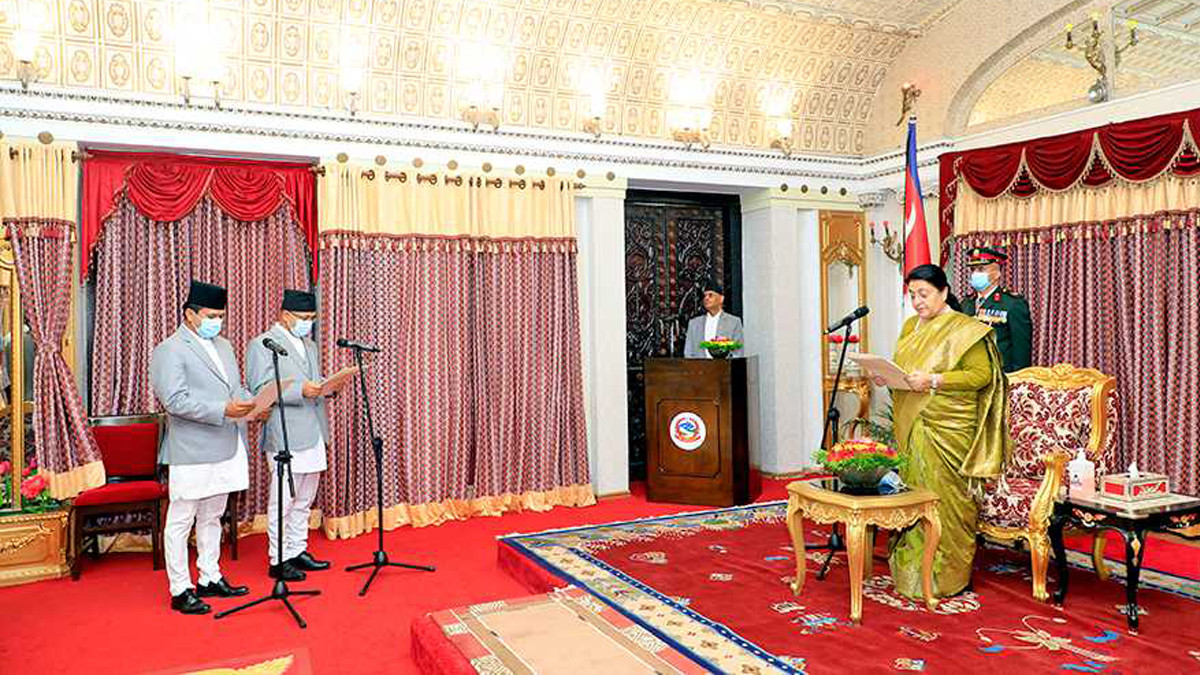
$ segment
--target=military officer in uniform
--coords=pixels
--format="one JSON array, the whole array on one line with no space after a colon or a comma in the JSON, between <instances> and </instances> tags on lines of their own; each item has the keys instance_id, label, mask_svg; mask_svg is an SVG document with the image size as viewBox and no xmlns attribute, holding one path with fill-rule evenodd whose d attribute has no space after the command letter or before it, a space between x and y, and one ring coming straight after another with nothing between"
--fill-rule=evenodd
<instances>
[{"instance_id":1,"label":"military officer in uniform","mask_svg":"<svg viewBox=\"0 0 1200 675\"><path fill-rule=\"evenodd\" d=\"M154 348L150 366L151 385L167 416L159 452L161 463L169 466L169 503L164 531L164 552L173 609L186 614L206 614L211 608L200 598L241 596L249 592L247 587L230 584L219 569L221 530L219 519L225 510L228 494L248 488L248 471L245 420L255 406L243 384L238 364L230 343L219 335L226 310L227 293L225 288L192 280L184 306L182 323L175 333ZM188 539L194 523L199 587L192 584L188 561Z\"/></svg>"},{"instance_id":2,"label":"military officer in uniform","mask_svg":"<svg viewBox=\"0 0 1200 675\"><path fill-rule=\"evenodd\" d=\"M307 550L310 514L321 474L327 467L326 449L329 437L329 424L320 383L322 379L317 348L311 337L317 310L315 295L309 292L289 289L284 291L279 319L268 331L252 339L246 349L247 384L255 394L275 380L272 353L262 342L265 337L286 348L287 355L279 358L280 379L292 379L280 398L286 419L295 495L285 488L283 510L283 543L277 541L279 505L278 476L273 457L284 448L278 407L273 408L263 430L263 448L269 459L271 474L268 512L268 572L271 577L288 581L304 580L306 572L324 570L330 567L330 562L315 559ZM282 564L277 553L282 546Z\"/></svg>"},{"instance_id":3,"label":"military officer in uniform","mask_svg":"<svg viewBox=\"0 0 1200 675\"><path fill-rule=\"evenodd\" d=\"M1002 273L1001 267L1008 259L1006 254L993 248L985 247L976 247L969 252L966 264L971 270L970 284L975 291L963 299L962 311L993 327L998 348L1003 360L1004 372L1013 372L1031 365L1032 324L1028 302L1025 298L1000 284Z\"/></svg>"}]
</instances>

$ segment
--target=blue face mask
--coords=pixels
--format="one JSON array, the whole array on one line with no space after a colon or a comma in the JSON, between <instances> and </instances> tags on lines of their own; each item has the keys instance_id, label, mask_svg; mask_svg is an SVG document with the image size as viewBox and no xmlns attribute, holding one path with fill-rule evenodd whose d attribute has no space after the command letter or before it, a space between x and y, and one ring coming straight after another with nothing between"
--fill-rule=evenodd
<instances>
[{"instance_id":1,"label":"blue face mask","mask_svg":"<svg viewBox=\"0 0 1200 675\"><path fill-rule=\"evenodd\" d=\"M290 328L290 332L297 338L304 338L310 334L314 321L310 320L297 319L293 326Z\"/></svg>"},{"instance_id":2,"label":"blue face mask","mask_svg":"<svg viewBox=\"0 0 1200 675\"><path fill-rule=\"evenodd\" d=\"M223 321L221 318L202 318L199 326L196 331L197 335L204 339L209 340L213 339L220 333Z\"/></svg>"},{"instance_id":3,"label":"blue face mask","mask_svg":"<svg viewBox=\"0 0 1200 675\"><path fill-rule=\"evenodd\" d=\"M993 285L990 276L985 272L977 272L972 272L970 279L970 284L977 292L981 292Z\"/></svg>"}]
</instances>

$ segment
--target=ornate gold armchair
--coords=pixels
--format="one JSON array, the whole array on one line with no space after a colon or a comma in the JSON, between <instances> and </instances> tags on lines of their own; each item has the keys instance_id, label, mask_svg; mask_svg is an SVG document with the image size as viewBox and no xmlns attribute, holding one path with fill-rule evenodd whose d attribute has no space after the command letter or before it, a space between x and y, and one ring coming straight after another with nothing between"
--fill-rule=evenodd
<instances>
[{"instance_id":1,"label":"ornate gold armchair","mask_svg":"<svg viewBox=\"0 0 1200 675\"><path fill-rule=\"evenodd\" d=\"M1004 475L988 485L980 510L979 531L986 537L1006 543L1024 539L1030 548L1034 598L1047 601L1046 578L1050 547L1047 529L1055 498L1059 493L1066 464L1081 447L1096 464L1097 480L1105 474L1115 436L1116 412L1115 378L1094 370L1060 364L1049 368L1031 367L1010 374L1009 409L1009 428L1013 441L1013 453ZM1103 575L1103 537L1093 543L1093 557L1097 571Z\"/></svg>"}]
</instances>

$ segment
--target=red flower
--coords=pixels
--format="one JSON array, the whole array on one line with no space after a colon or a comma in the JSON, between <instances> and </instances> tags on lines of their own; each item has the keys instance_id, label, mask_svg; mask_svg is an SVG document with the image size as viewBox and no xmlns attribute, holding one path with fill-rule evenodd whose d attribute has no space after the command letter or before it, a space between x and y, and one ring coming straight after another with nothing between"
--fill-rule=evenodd
<instances>
[{"instance_id":1,"label":"red flower","mask_svg":"<svg viewBox=\"0 0 1200 675\"><path fill-rule=\"evenodd\" d=\"M24 480L21 484L20 490L23 497L30 500L37 499L48 486L48 482L44 476L38 474Z\"/></svg>"},{"instance_id":2,"label":"red flower","mask_svg":"<svg viewBox=\"0 0 1200 675\"><path fill-rule=\"evenodd\" d=\"M839 335L832 335L827 338L829 342L841 344L843 341L843 337Z\"/></svg>"},{"instance_id":3,"label":"red flower","mask_svg":"<svg viewBox=\"0 0 1200 675\"><path fill-rule=\"evenodd\" d=\"M23 477L29 477L33 471L33 467L28 466L23 469L22 474Z\"/></svg>"},{"instance_id":4,"label":"red flower","mask_svg":"<svg viewBox=\"0 0 1200 675\"><path fill-rule=\"evenodd\" d=\"M858 335L853 335L848 338L848 342L855 344L859 343L860 339Z\"/></svg>"},{"instance_id":5,"label":"red flower","mask_svg":"<svg viewBox=\"0 0 1200 675\"><path fill-rule=\"evenodd\" d=\"M3 460L5 461L0 461L0 476L7 475L11 471L12 467L11 462L7 460Z\"/></svg>"}]
</instances>

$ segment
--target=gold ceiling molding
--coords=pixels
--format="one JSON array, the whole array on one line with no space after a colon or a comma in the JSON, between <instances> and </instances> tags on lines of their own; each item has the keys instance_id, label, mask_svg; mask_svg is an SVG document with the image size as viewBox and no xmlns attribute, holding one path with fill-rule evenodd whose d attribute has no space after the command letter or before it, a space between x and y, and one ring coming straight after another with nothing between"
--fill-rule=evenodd
<instances>
[{"instance_id":1,"label":"gold ceiling molding","mask_svg":"<svg viewBox=\"0 0 1200 675\"><path fill-rule=\"evenodd\" d=\"M765 98L782 89L793 94L787 113L797 121L796 152L859 155L877 87L911 36L942 16L960 0L914 0L904 3L880 3L869 0L490 0L207 0L216 49L224 55L221 101L315 111L345 111L347 95L339 89L339 43L349 39L367 45L367 64L357 111L360 119L458 119L467 91L458 55L470 41L502 46L508 62L501 115L503 126L558 132L581 132L590 117L587 93L578 90L580 72L600 66L610 81L602 133L667 140L670 79L695 69L713 80L711 138L714 145L768 149L774 124L764 112ZM172 34L178 3L171 0L19 0L22 7L45 7L53 25L43 26L34 61L37 87L114 90L149 99L180 97ZM15 79L17 66L11 48L17 21L11 0L0 0L0 79Z\"/></svg>"}]
</instances>

